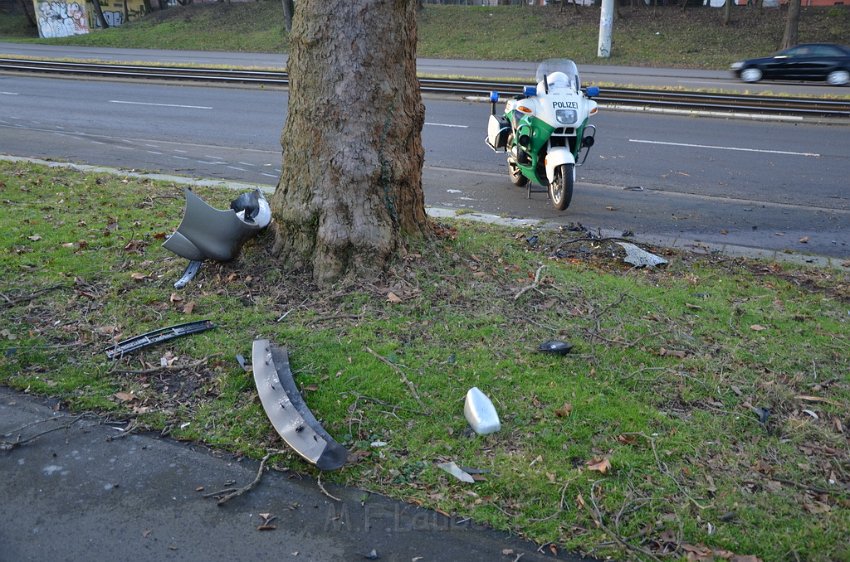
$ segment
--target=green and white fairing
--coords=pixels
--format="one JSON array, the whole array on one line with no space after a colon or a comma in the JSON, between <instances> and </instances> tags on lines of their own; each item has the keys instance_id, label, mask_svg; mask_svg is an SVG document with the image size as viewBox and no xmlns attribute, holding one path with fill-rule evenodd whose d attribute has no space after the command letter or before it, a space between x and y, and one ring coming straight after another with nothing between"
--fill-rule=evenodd
<instances>
[{"instance_id":1,"label":"green and white fairing","mask_svg":"<svg viewBox=\"0 0 850 562\"><path fill-rule=\"evenodd\" d=\"M513 124L514 134L508 149L512 156L520 150L526 152L530 160L525 164L517 153L517 165L529 179L545 186L552 181L555 167L562 164L577 164L582 146L581 141L589 116L597 112L597 103L582 93L577 66L570 59L552 59L539 64L536 75L537 85L535 95L507 102L505 118ZM527 137L530 141L524 146L519 142Z\"/></svg>"}]
</instances>

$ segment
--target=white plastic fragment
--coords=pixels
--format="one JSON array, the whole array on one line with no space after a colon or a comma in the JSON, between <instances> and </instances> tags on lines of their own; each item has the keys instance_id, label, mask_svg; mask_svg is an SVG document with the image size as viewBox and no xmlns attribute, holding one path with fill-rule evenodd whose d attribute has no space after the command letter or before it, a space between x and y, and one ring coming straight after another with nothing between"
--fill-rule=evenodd
<instances>
[{"instance_id":1,"label":"white plastic fragment","mask_svg":"<svg viewBox=\"0 0 850 562\"><path fill-rule=\"evenodd\" d=\"M474 431L480 435L484 435L496 432L500 430L500 421L495 408L492 402L481 390L476 387L472 387L466 394L464 409L464 414L467 420Z\"/></svg>"},{"instance_id":2,"label":"white plastic fragment","mask_svg":"<svg viewBox=\"0 0 850 562\"><path fill-rule=\"evenodd\" d=\"M633 244L624 242L616 242L625 249L626 253L624 261L637 267L654 267L664 265L668 263L665 259L644 250Z\"/></svg>"},{"instance_id":3,"label":"white plastic fragment","mask_svg":"<svg viewBox=\"0 0 850 562\"><path fill-rule=\"evenodd\" d=\"M474 483L475 481L471 475L466 472L456 465L456 463L452 461L452 462L441 463L437 464L437 467L445 471L453 476L459 480L463 482L470 483Z\"/></svg>"}]
</instances>

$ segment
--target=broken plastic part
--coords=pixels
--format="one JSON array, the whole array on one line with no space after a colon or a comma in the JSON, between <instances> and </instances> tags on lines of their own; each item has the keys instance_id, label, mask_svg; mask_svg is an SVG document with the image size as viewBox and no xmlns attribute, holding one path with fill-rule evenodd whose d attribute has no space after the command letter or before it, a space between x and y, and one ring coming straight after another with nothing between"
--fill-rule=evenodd
<instances>
[{"instance_id":1,"label":"broken plastic part","mask_svg":"<svg viewBox=\"0 0 850 562\"><path fill-rule=\"evenodd\" d=\"M498 415L492 402L481 390L476 387L472 387L467 393L464 408L464 414L467 420L474 431L480 435L484 435L496 432L500 430L500 421Z\"/></svg>"},{"instance_id":2,"label":"broken plastic part","mask_svg":"<svg viewBox=\"0 0 850 562\"><path fill-rule=\"evenodd\" d=\"M216 209L207 204L189 189L185 189L186 205L183 219L177 230L164 242L163 247L187 259L198 261L209 259L220 261L229 261L235 258L244 242L257 234L271 222L271 212L268 202L259 190L240 196L231 203L231 209L227 210Z\"/></svg>"},{"instance_id":3,"label":"broken plastic part","mask_svg":"<svg viewBox=\"0 0 850 562\"><path fill-rule=\"evenodd\" d=\"M348 451L327 433L306 405L297 388L289 364L287 350L273 345L267 340L254 340L252 351L252 359L254 379L262 405L274 428L287 444L306 460L324 471L338 469L346 463Z\"/></svg>"},{"instance_id":4,"label":"broken plastic part","mask_svg":"<svg viewBox=\"0 0 850 562\"><path fill-rule=\"evenodd\" d=\"M639 268L644 267L653 267L665 265L668 263L665 259L644 250L633 244L622 242L616 242L625 249L626 253L624 261Z\"/></svg>"},{"instance_id":5,"label":"broken plastic part","mask_svg":"<svg viewBox=\"0 0 850 562\"><path fill-rule=\"evenodd\" d=\"M570 352L573 346L572 344L566 342L554 340L550 340L542 343L538 346L538 350L545 353L559 354L564 355Z\"/></svg>"},{"instance_id":6,"label":"broken plastic part","mask_svg":"<svg viewBox=\"0 0 850 562\"><path fill-rule=\"evenodd\" d=\"M203 263L202 261L195 260L191 260L184 271L184 272L180 279L173 285L175 289L183 289L188 283L192 281L200 269Z\"/></svg>"},{"instance_id":7,"label":"broken plastic part","mask_svg":"<svg viewBox=\"0 0 850 562\"><path fill-rule=\"evenodd\" d=\"M466 483L475 483L475 481L471 475L463 470L457 466L455 462L437 463L437 467L445 471L453 476L459 480Z\"/></svg>"},{"instance_id":8,"label":"broken plastic part","mask_svg":"<svg viewBox=\"0 0 850 562\"><path fill-rule=\"evenodd\" d=\"M133 351L183 336L201 332L215 328L217 326L208 319L199 321L181 324L156 330L130 338L121 342L117 343L106 350L107 357L111 360L122 356Z\"/></svg>"}]
</instances>

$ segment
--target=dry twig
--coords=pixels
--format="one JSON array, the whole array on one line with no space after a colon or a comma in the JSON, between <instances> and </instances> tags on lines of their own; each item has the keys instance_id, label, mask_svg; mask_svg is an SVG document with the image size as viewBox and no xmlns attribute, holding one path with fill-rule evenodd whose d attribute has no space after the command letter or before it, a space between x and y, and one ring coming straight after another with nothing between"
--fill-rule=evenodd
<instances>
[{"instance_id":1,"label":"dry twig","mask_svg":"<svg viewBox=\"0 0 850 562\"><path fill-rule=\"evenodd\" d=\"M232 498L243 495L253 489L260 482L267 462L270 457L282 453L278 450L273 450L268 452L261 460L256 477L252 482L245 486L240 488L228 488L206 494L202 497L218 497L217 505L221 506Z\"/></svg>"},{"instance_id":2,"label":"dry twig","mask_svg":"<svg viewBox=\"0 0 850 562\"><path fill-rule=\"evenodd\" d=\"M538 268L535 274L534 280L532 284L523 288L514 296L514 300L518 300L523 294L531 290L538 288L540 282L540 278L542 270L547 266L541 264Z\"/></svg>"},{"instance_id":3,"label":"dry twig","mask_svg":"<svg viewBox=\"0 0 850 562\"><path fill-rule=\"evenodd\" d=\"M20 433L14 441L0 440L0 450L10 451L29 443L44 435L60 430L69 428L77 422L90 414L82 414L72 417L67 423L39 432L22 440ZM61 417L54 417L46 418L32 422L4 434L4 436L10 436L23 430L29 427L50 421L63 420L69 416L63 416Z\"/></svg>"},{"instance_id":4,"label":"dry twig","mask_svg":"<svg viewBox=\"0 0 850 562\"><path fill-rule=\"evenodd\" d=\"M338 502L342 501L338 498L330 494L324 487L321 481L321 473L319 473L317 480L317 484L323 494L332 499Z\"/></svg>"},{"instance_id":5,"label":"dry twig","mask_svg":"<svg viewBox=\"0 0 850 562\"><path fill-rule=\"evenodd\" d=\"M371 354L394 369L400 376L409 389L414 398L426 414L430 414L430 410L425 406L412 382L408 379L405 373L396 365L384 357L378 354L367 346L366 350Z\"/></svg>"}]
</instances>

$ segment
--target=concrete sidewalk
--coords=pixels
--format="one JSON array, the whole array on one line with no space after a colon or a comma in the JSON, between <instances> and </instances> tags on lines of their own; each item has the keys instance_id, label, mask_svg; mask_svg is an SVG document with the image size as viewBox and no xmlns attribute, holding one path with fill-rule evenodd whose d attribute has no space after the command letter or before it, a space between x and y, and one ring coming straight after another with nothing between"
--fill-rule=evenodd
<instances>
[{"instance_id":1,"label":"concrete sidewalk","mask_svg":"<svg viewBox=\"0 0 850 562\"><path fill-rule=\"evenodd\" d=\"M187 561L279 560L340 561L367 560L373 549L382 561L503 561L568 560L583 560L569 555L553 556L547 549L456 517L450 517L356 489L323 485L339 502L325 495L312 477L292 473L266 472L256 488L219 506L205 493L247 485L256 477L259 463L209 451L203 447L148 435L130 435L116 439L119 429L92 416L79 419L33 397L0 386L0 441L9 442L61 427L21 446L0 453L0 562L119 560L148 561L176 560ZM274 530L260 531L261 513L272 513Z\"/></svg>"}]
</instances>

